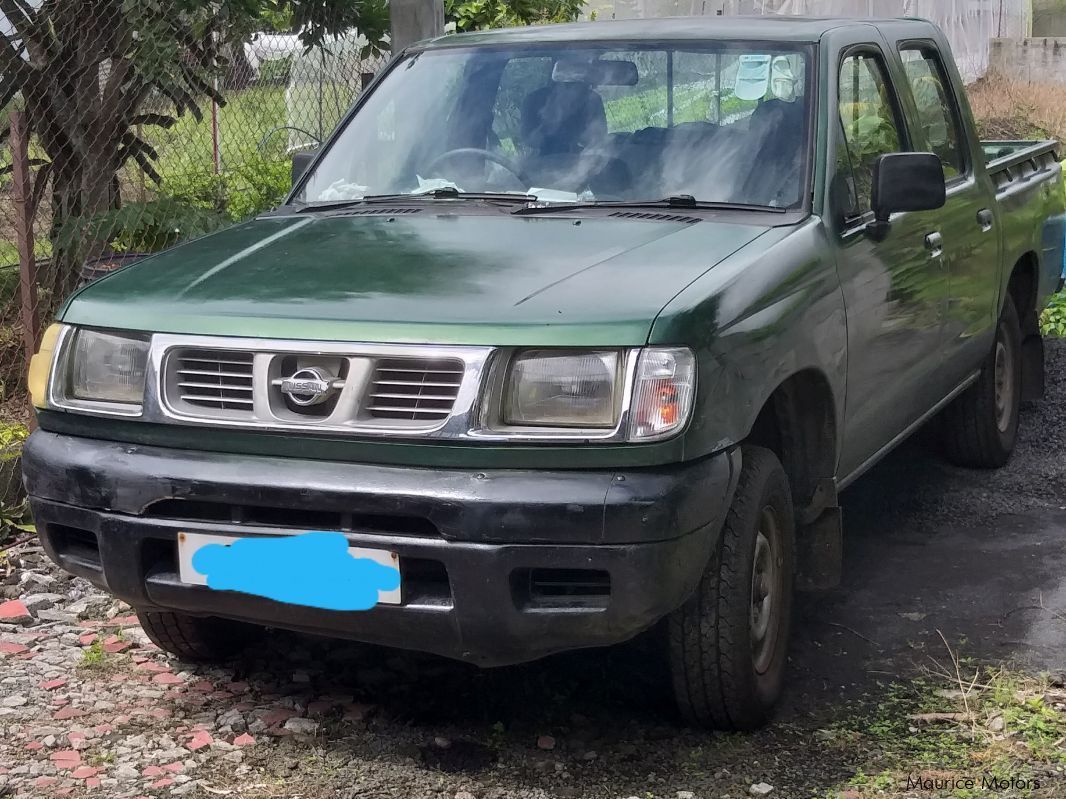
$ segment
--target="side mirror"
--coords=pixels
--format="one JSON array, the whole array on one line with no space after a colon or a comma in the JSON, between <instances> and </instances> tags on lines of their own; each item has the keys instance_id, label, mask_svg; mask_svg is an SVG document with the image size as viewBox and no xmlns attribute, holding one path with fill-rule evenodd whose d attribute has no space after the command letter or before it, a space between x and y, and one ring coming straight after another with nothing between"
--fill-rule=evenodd
<instances>
[{"instance_id":1,"label":"side mirror","mask_svg":"<svg viewBox=\"0 0 1066 799\"><path fill-rule=\"evenodd\" d=\"M892 213L932 210L943 207L946 201L945 176L942 162L936 154L905 152L882 155L875 162L873 172L872 207L877 225L886 226Z\"/></svg>"},{"instance_id":2,"label":"side mirror","mask_svg":"<svg viewBox=\"0 0 1066 799\"><path fill-rule=\"evenodd\" d=\"M317 150L294 152L292 158L291 176L292 186L294 188L307 169L318 154Z\"/></svg>"}]
</instances>

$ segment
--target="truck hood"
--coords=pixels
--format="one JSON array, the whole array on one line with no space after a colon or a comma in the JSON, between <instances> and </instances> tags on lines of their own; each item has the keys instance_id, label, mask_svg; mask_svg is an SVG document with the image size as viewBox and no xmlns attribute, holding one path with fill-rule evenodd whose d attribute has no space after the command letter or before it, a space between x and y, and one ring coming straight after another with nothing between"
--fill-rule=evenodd
<instances>
[{"instance_id":1,"label":"truck hood","mask_svg":"<svg viewBox=\"0 0 1066 799\"><path fill-rule=\"evenodd\" d=\"M395 215L295 216L264 217L154 256L92 284L73 297L62 314L63 321L75 324L157 332L350 341L515 345L567 344L633 346L646 342L654 318L669 301L702 273L765 233L766 227L726 222L666 219L530 217L444 214L421 208L396 210Z\"/></svg>"}]
</instances>

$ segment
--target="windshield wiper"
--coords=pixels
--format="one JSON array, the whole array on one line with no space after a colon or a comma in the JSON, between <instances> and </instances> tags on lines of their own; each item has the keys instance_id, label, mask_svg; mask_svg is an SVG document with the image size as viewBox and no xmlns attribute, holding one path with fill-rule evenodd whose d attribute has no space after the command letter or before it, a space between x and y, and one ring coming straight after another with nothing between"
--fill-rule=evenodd
<instances>
[{"instance_id":1,"label":"windshield wiper","mask_svg":"<svg viewBox=\"0 0 1066 799\"><path fill-rule=\"evenodd\" d=\"M769 212L774 213L785 213L788 209L768 205L697 200L691 195L670 195L660 200L636 201L562 202L554 202L549 205L535 205L515 210L513 215L537 214L585 208L675 208L719 210Z\"/></svg>"},{"instance_id":2,"label":"windshield wiper","mask_svg":"<svg viewBox=\"0 0 1066 799\"><path fill-rule=\"evenodd\" d=\"M497 193L487 192L463 192L453 187L443 187L415 193L400 193L373 195L345 200L316 203L299 206L297 213L325 212L344 209L358 205L388 202L401 202L444 199L453 200L469 200L506 203L511 204L528 204L537 200L534 195L502 192Z\"/></svg>"}]
</instances>

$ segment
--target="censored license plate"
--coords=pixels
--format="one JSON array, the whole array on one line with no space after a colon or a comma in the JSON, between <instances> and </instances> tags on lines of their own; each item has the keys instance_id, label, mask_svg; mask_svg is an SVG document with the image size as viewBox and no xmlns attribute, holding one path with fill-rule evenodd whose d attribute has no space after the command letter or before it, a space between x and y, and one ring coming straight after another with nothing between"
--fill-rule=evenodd
<instances>
[{"instance_id":1,"label":"censored license plate","mask_svg":"<svg viewBox=\"0 0 1066 799\"><path fill-rule=\"evenodd\" d=\"M195 553L201 548L210 544L230 546L240 538L235 536L182 532L178 536L179 575L182 582L187 584L207 586L207 576L195 570L192 564ZM352 558L372 560L384 566L396 569L400 568L397 554L390 551L357 547L348 547L348 553ZM378 596L378 604L401 604L401 585L393 590L380 590Z\"/></svg>"}]
</instances>

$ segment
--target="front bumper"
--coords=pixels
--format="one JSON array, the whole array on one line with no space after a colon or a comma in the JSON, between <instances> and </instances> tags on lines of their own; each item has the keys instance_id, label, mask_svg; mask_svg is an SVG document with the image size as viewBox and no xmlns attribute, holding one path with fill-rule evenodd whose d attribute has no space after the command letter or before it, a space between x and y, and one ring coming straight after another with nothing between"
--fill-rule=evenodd
<instances>
[{"instance_id":1,"label":"front bumper","mask_svg":"<svg viewBox=\"0 0 1066 799\"><path fill-rule=\"evenodd\" d=\"M23 470L37 528L46 551L60 566L97 584L140 609L169 609L425 651L488 666L521 662L568 649L616 643L631 638L680 605L696 587L714 546L739 473L739 450L680 466L628 471L471 471L407 468L212 453L123 444L37 431L30 438L23 453ZM338 612L281 603L250 595L183 584L178 577L176 540L180 531L259 536L326 529L344 531L353 546L385 549L399 554L404 604L357 612Z\"/></svg>"}]
</instances>

